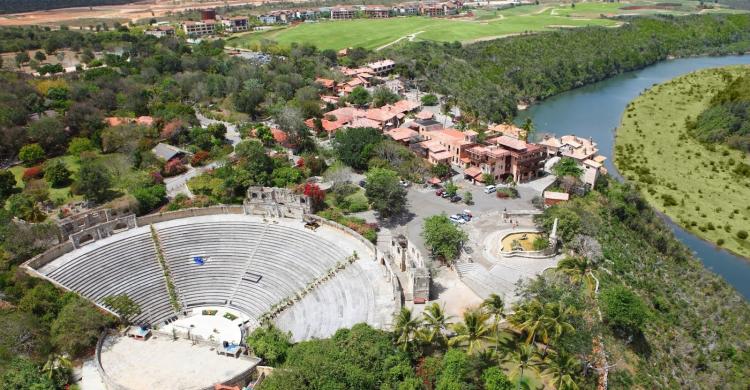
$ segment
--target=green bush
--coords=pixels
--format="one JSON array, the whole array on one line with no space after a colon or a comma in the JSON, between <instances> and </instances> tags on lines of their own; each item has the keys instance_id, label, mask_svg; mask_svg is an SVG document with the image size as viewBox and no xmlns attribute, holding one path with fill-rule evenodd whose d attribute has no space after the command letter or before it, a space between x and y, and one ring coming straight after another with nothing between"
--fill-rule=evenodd
<instances>
[{"instance_id":1,"label":"green bush","mask_svg":"<svg viewBox=\"0 0 750 390\"><path fill-rule=\"evenodd\" d=\"M35 144L29 144L22 147L19 152L19 158L25 165L29 166L41 161L45 158L45 152L39 144L33 143Z\"/></svg>"},{"instance_id":2,"label":"green bush","mask_svg":"<svg viewBox=\"0 0 750 390\"><path fill-rule=\"evenodd\" d=\"M741 230L737 231L736 235L739 239L744 240L748 238L748 232L744 230Z\"/></svg>"}]
</instances>

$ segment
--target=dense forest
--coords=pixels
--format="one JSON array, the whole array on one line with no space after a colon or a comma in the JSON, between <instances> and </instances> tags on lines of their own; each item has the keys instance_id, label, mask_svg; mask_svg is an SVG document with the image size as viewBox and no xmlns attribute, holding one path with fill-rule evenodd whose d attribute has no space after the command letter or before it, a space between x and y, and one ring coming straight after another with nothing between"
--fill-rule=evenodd
<instances>
[{"instance_id":1,"label":"dense forest","mask_svg":"<svg viewBox=\"0 0 750 390\"><path fill-rule=\"evenodd\" d=\"M0 14L15 13L33 11L54 9L76 7L89 7L107 5L115 5L131 3L134 0L0 0Z\"/></svg>"},{"instance_id":2,"label":"dense forest","mask_svg":"<svg viewBox=\"0 0 750 390\"><path fill-rule=\"evenodd\" d=\"M725 142L728 146L750 153L750 76L746 75L738 77L730 83L711 100L710 107L703 111L695 120L689 120L686 127L691 135L702 142L710 143Z\"/></svg>"},{"instance_id":3,"label":"dense forest","mask_svg":"<svg viewBox=\"0 0 750 390\"><path fill-rule=\"evenodd\" d=\"M584 28L487 41L463 46L457 43L410 42L388 50L385 55L393 57L399 64L399 71L412 78L425 88L451 96L467 117L496 121L506 120L514 115L518 102L531 102L624 72L644 67L672 56L704 54L714 55L732 53L743 53L750 49L750 15L663 17L623 19L626 24L620 28Z\"/></svg>"}]
</instances>

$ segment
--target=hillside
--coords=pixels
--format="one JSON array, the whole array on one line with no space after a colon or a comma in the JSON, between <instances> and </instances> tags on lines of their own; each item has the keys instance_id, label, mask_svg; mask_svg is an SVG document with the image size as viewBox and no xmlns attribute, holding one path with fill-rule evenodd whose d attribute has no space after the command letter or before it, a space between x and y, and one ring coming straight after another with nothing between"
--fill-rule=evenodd
<instances>
[{"instance_id":1,"label":"hillside","mask_svg":"<svg viewBox=\"0 0 750 390\"><path fill-rule=\"evenodd\" d=\"M590 27L481 42L469 45L413 42L385 51L384 56L391 57L403 65L399 72L412 77L426 88L454 97L454 102L469 119L476 118L498 122L514 116L518 102L532 102L628 71L642 68L672 56L685 56L699 54L713 54L744 53L750 49L750 15L704 16L633 18L622 28L606 28Z\"/></svg>"},{"instance_id":2,"label":"hillside","mask_svg":"<svg viewBox=\"0 0 750 390\"><path fill-rule=\"evenodd\" d=\"M75 7L83 7L109 5L116 5L132 3L132 0L2 0L0 3L0 14L16 13L34 11L55 9Z\"/></svg>"},{"instance_id":3,"label":"hillside","mask_svg":"<svg viewBox=\"0 0 750 390\"><path fill-rule=\"evenodd\" d=\"M708 143L724 143L735 149L750 152L750 75L744 73L732 81L723 89L717 93L711 101L709 107L701 113L695 120L691 120L687 122L688 133L700 141Z\"/></svg>"},{"instance_id":4,"label":"hillside","mask_svg":"<svg viewBox=\"0 0 750 390\"><path fill-rule=\"evenodd\" d=\"M621 174L636 185L651 205L663 212L683 227L702 238L746 257L750 257L750 243L746 235L750 228L750 209L747 201L750 197L750 160L745 152L734 150L720 143L706 144L689 135L697 130L687 127L688 119L706 115L707 107L709 112L726 107L722 97L714 98L717 94L724 96L728 86L736 90L750 73L747 67L736 66L695 72L654 87L630 103L617 131L614 161ZM720 128L709 126L708 119L698 120L713 131ZM701 138L721 132L701 133ZM720 121L728 121L731 117L727 113Z\"/></svg>"}]
</instances>

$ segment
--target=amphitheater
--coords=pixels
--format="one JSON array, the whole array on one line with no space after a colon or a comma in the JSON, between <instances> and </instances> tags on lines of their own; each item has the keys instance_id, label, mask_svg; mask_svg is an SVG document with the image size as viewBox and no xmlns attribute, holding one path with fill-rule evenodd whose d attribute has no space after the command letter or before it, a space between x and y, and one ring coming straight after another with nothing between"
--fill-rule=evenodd
<instances>
[{"instance_id":1,"label":"amphitheater","mask_svg":"<svg viewBox=\"0 0 750 390\"><path fill-rule=\"evenodd\" d=\"M141 312L131 322L151 327L163 340L167 331L176 334L178 329L188 329L184 337L209 348L220 347L222 342L241 343L244 336L265 320L273 321L279 328L290 332L295 341L328 337L338 329L364 322L379 328L388 328L401 303L398 281L386 264L377 261L377 248L348 228L314 217L317 229L310 229L303 220L296 218L272 218L267 215L250 215L241 205L214 208L186 210L137 218L135 226L78 247L66 242L25 264L27 271L83 296L105 310L104 298L125 293L140 306ZM122 372L123 362L109 368L103 363L128 357L107 358L103 351L98 357L105 379L118 383L113 388L163 387L192 388L195 384L176 385L173 378L188 375L184 372L157 370L165 377L142 383L143 375ZM142 346L155 341L149 340L123 350L143 356ZM204 387L224 380L208 375ZM206 311L220 312L214 317L206 317ZM105 346L118 346L116 342L109 341ZM184 364L196 365L188 357ZM117 348L103 348L107 351L117 352ZM108 375L121 371L115 379ZM216 359L232 359L222 356Z\"/></svg>"}]
</instances>

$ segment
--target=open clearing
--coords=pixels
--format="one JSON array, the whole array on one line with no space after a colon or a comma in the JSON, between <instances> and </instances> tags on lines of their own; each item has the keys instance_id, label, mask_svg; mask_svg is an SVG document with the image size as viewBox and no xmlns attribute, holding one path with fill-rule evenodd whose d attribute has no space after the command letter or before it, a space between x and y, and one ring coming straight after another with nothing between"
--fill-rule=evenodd
<instances>
[{"instance_id":1,"label":"open clearing","mask_svg":"<svg viewBox=\"0 0 750 390\"><path fill-rule=\"evenodd\" d=\"M253 32L226 40L228 46L255 49L263 39L274 41L283 46L287 46L294 42L312 44L321 49L340 49L348 47L361 47L372 49L388 44L402 37L418 33L413 40L450 42L455 41L465 42L485 37L549 30L555 25L563 25L572 27L591 26L615 26L618 22L602 19L585 19L538 14L531 16L515 15L489 21L419 17L401 17L385 19L359 19L344 21L324 21L317 23L308 23L262 32Z\"/></svg>"},{"instance_id":2,"label":"open clearing","mask_svg":"<svg viewBox=\"0 0 750 390\"><path fill-rule=\"evenodd\" d=\"M682 6L671 9L649 9L657 2L609 3L590 2L576 3L575 7L565 4L549 4L530 6L520 6L502 10L482 9L471 9L472 15L457 18L401 17L382 19L359 19L343 21L322 20L317 23L304 23L293 26L285 26L265 31L245 33L228 39L228 46L257 50L265 39L286 47L295 42L312 44L321 49L340 49L348 47L380 48L399 39L417 34L411 40L467 43L525 33L586 26L619 26L621 22L605 18L622 14L649 15L656 13L682 15L697 13L697 2L683 1ZM639 6L644 8L629 10L621 9L627 6ZM733 10L717 9L710 12L736 12Z\"/></svg>"},{"instance_id":3,"label":"open clearing","mask_svg":"<svg viewBox=\"0 0 750 390\"><path fill-rule=\"evenodd\" d=\"M750 165L750 157L739 151L717 143L713 151L686 134L685 122L688 117L695 118L708 106L711 99L730 79L740 74L750 74L750 68L741 65L718 69L708 69L677 78L648 90L632 102L624 114L621 125L616 134L615 163L623 176L638 186L643 195L652 206L668 215L674 221L698 236L713 243L723 240L723 247L746 257L750 257L750 240L737 239L736 232L740 230L750 231L750 179L740 178L731 171L740 160ZM671 196L677 204L665 206L665 195Z\"/></svg>"}]
</instances>

